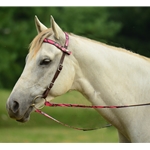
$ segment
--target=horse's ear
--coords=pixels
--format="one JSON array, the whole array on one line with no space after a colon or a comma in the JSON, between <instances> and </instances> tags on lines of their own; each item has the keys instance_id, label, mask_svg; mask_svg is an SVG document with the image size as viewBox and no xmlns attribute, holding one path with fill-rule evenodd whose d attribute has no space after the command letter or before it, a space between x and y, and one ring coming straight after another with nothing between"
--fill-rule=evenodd
<instances>
[{"instance_id":1,"label":"horse's ear","mask_svg":"<svg viewBox=\"0 0 150 150\"><path fill-rule=\"evenodd\" d=\"M64 32L62 30L57 24L52 16L51 17L51 26L54 33L56 39L61 39L59 38L64 36Z\"/></svg>"},{"instance_id":2,"label":"horse's ear","mask_svg":"<svg viewBox=\"0 0 150 150\"><path fill-rule=\"evenodd\" d=\"M37 17L36 15L35 18L35 25L38 33L39 33L47 29L47 27L41 23Z\"/></svg>"}]
</instances>

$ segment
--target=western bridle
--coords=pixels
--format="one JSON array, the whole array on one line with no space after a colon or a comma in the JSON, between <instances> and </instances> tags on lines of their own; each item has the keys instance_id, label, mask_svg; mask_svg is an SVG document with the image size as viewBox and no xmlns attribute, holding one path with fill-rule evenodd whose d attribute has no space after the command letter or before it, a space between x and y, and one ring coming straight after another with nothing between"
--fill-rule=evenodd
<instances>
[{"instance_id":1,"label":"western bridle","mask_svg":"<svg viewBox=\"0 0 150 150\"><path fill-rule=\"evenodd\" d=\"M50 39L45 38L43 41L44 43L48 43L55 46L56 47L62 51L62 55L60 59L59 64L53 78L52 79L51 83L50 83L42 95L37 96L34 98L34 102L38 98L42 98L45 99L45 103L44 104L45 106L54 107L70 107L87 108L93 108L97 109L104 108L125 108L130 107L143 106L150 105L150 103L137 104L133 105L129 105L107 106L89 106L77 104L57 104L51 103L47 101L46 102L46 97L47 97L55 82L63 67L63 64L66 53L68 55L72 54L70 53L72 52L67 49L69 44L69 37L68 33L65 32L65 36L66 38L64 46L62 46L58 43ZM36 109L35 112L39 113L51 119L56 122L65 126L79 130L81 130L85 131L99 129L99 128L90 128L86 129L82 128L78 128L71 126L68 125L59 121L45 113L38 109L35 106L35 103L33 103L31 106L35 107L35 109ZM110 124L100 127L101 128L109 127L112 125Z\"/></svg>"}]
</instances>

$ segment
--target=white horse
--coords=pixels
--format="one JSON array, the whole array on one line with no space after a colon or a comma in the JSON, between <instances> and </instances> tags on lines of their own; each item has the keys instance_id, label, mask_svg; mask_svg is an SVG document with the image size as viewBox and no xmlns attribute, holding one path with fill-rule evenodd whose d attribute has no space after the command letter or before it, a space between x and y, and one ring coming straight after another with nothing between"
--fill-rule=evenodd
<instances>
[{"instance_id":1,"label":"white horse","mask_svg":"<svg viewBox=\"0 0 150 150\"><path fill-rule=\"evenodd\" d=\"M150 59L131 52L124 49L111 46L73 34L69 34L69 41L68 50L72 52L71 56L66 54L63 64L63 69L56 80L54 85L47 94L47 99L50 101L56 97L65 93L71 90L76 90L80 92L94 105L115 105L138 104L150 102ZM30 113L34 110L33 102L37 107L43 104L43 99L38 95L43 95L43 93L49 85L53 78L60 60L62 53L62 51L53 45L43 42L45 38L55 41L61 45L64 45L66 38L64 33L51 16L51 28L48 28L39 21L37 17L35 17L35 22L38 33L31 44L30 50L26 60L26 64L22 74L13 89L8 99L6 106L10 117L15 119L21 122L25 122L29 120ZM117 109L98 109L99 113L108 121L117 128L120 142L150 142L150 106L145 106L139 107Z\"/></svg>"}]
</instances>

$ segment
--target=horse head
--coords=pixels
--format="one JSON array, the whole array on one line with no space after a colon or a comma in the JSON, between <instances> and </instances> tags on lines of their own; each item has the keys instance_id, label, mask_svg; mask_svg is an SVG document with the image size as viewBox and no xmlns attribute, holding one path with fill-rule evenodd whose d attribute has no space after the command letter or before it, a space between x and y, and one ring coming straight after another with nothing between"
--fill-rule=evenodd
<instances>
[{"instance_id":1,"label":"horse head","mask_svg":"<svg viewBox=\"0 0 150 150\"><path fill-rule=\"evenodd\" d=\"M54 41L60 45L64 45L66 39L65 34L62 30L57 24L51 16L51 28L48 28L40 22L35 15L35 23L38 34L33 40L30 46L29 52L26 58L26 63L23 71L20 77L14 87L7 101L6 107L10 117L16 119L17 121L24 122L28 121L30 117L30 112L34 111L35 107L37 108L41 107L44 103L43 94L51 82L53 78L58 66L63 52L54 45L43 42L45 38ZM75 67L71 58L74 57L65 54L65 58L63 62L63 67L62 71L58 77L52 89L48 92L46 96L49 101L56 97L65 93L71 88L75 75Z\"/></svg>"}]
</instances>

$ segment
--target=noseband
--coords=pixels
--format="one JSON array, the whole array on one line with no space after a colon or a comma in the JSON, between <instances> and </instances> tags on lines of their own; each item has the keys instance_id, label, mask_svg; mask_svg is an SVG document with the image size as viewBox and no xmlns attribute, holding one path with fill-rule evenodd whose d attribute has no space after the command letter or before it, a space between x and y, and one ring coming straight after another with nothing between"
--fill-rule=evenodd
<instances>
[{"instance_id":1,"label":"noseband","mask_svg":"<svg viewBox=\"0 0 150 150\"><path fill-rule=\"evenodd\" d=\"M42 98L43 98L45 99L48 95L50 91L53 86L55 81L60 73L63 67L63 64L66 53L68 55L72 54L70 53L72 52L67 49L69 44L69 35L65 32L66 41L65 42L64 46L62 46L58 43L52 40L45 38L43 42L45 43L49 43L49 44L53 45L59 49L63 52L59 62L59 64L53 78L51 82L47 88L44 92L42 96Z\"/></svg>"}]
</instances>

